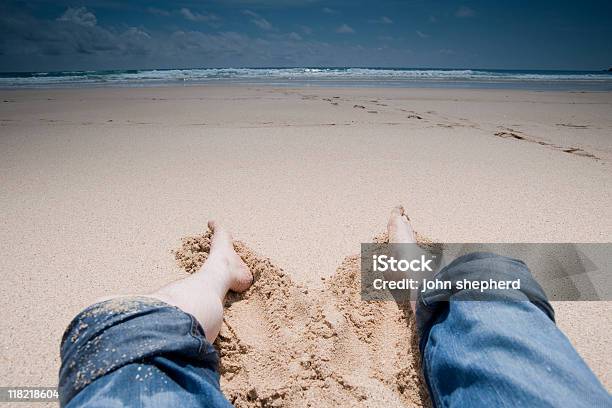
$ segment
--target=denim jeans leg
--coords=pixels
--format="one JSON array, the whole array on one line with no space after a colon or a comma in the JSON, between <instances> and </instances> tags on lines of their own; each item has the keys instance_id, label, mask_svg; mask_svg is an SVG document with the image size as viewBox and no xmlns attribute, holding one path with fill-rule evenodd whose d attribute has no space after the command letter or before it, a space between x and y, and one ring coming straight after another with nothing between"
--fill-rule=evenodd
<instances>
[{"instance_id":1,"label":"denim jeans leg","mask_svg":"<svg viewBox=\"0 0 612 408\"><path fill-rule=\"evenodd\" d=\"M417 308L417 324L419 331L424 373L435 407L612 407L612 398L554 322L554 313L544 293L531 275L526 265L520 261L488 253L473 253L457 259L440 272L439 279L451 279L455 276L481 276L500 273L521 278L521 288L485 301L464 300L466 293L460 291L452 294L449 301L440 300L439 294L426 292L420 296Z\"/></svg>"},{"instance_id":2,"label":"denim jeans leg","mask_svg":"<svg viewBox=\"0 0 612 408\"><path fill-rule=\"evenodd\" d=\"M61 365L59 383L60 405L68 407L232 407L220 391L217 352L206 339L202 328L195 318L177 308L151 298L138 297L117 299L96 304L81 312L72 322L64 334L61 347Z\"/></svg>"}]
</instances>

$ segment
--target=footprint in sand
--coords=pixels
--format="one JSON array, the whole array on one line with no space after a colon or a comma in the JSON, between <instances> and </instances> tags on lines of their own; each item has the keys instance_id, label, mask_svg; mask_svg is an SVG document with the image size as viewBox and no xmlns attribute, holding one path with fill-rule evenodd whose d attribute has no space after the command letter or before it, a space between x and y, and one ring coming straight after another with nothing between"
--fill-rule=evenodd
<instances>
[{"instance_id":1,"label":"footprint in sand","mask_svg":"<svg viewBox=\"0 0 612 408\"><path fill-rule=\"evenodd\" d=\"M569 123L557 123L556 126L562 127L566 127L576 129L587 129L590 127L587 125L580 125Z\"/></svg>"},{"instance_id":2,"label":"footprint in sand","mask_svg":"<svg viewBox=\"0 0 612 408\"><path fill-rule=\"evenodd\" d=\"M499 132L494 133L495 136L505 138L512 138L520 140L524 140L526 138L522 136L515 133L511 131L501 131Z\"/></svg>"},{"instance_id":3,"label":"footprint in sand","mask_svg":"<svg viewBox=\"0 0 612 408\"><path fill-rule=\"evenodd\" d=\"M549 148L582 157L584 157L596 160L600 160L600 158L592 153L588 152L581 148L572 146L568 147L560 146L555 144L525 136L514 130L510 128L505 128L506 130L494 133L495 136L503 138L507 138L521 140L529 142L538 144Z\"/></svg>"},{"instance_id":4,"label":"footprint in sand","mask_svg":"<svg viewBox=\"0 0 612 408\"><path fill-rule=\"evenodd\" d=\"M293 283L285 273L268 259L260 257L241 242L235 242L235 249L254 274L254 284L242 295L232 295L227 299L223 327L215 344L220 354L221 387L228 398L236 407L324 407L353 406L416 407L431 406L421 372L411 312L394 302L365 302L360 299L360 259L358 255L346 257L333 276L326 280L324 290L312 292ZM179 265L188 272L193 273L203 264L209 252L211 232L183 239L182 247L174 252Z\"/></svg>"},{"instance_id":5,"label":"footprint in sand","mask_svg":"<svg viewBox=\"0 0 612 408\"><path fill-rule=\"evenodd\" d=\"M424 118L415 112L415 111L402 108L399 108L400 111L408 113L407 118L412 119L416 119L421 120Z\"/></svg>"}]
</instances>

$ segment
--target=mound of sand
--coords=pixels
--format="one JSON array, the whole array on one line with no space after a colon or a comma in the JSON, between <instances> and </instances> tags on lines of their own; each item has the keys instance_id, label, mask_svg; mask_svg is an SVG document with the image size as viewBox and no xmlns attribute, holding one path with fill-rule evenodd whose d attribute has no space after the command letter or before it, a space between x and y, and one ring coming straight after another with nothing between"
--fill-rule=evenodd
<instances>
[{"instance_id":1,"label":"mound of sand","mask_svg":"<svg viewBox=\"0 0 612 408\"><path fill-rule=\"evenodd\" d=\"M425 383L420 373L418 349L414 333L414 321L408 308L393 302L363 302L360 297L360 259L358 255L346 257L331 278L326 280L324 290L310 291L293 283L283 270L252 251L243 243L237 241L234 248L254 273L254 283L245 294L228 296L223 327L215 344L221 355L221 386L228 399L237 407L325 407L348 406L421 407L430 405ZM182 247L174 253L180 266L190 273L197 271L209 254L211 234L209 230L205 235L183 238Z\"/></svg>"}]
</instances>

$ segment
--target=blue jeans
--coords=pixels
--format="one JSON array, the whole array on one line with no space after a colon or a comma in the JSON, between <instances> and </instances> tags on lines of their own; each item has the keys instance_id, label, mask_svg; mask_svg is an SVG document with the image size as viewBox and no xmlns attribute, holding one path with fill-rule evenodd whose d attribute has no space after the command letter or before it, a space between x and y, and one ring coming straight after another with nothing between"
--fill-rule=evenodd
<instances>
[{"instance_id":1,"label":"blue jeans","mask_svg":"<svg viewBox=\"0 0 612 408\"><path fill-rule=\"evenodd\" d=\"M429 291L420 296L417 311L417 321L424 372L435 407L472 407L612 407L612 398L554 323L554 312L542 290L523 262L487 253L474 253L457 259L440 272L443 279L459 276L485 276L492 271L505 275L521 278L521 290L498 292L488 301L471 301L468 290L451 293L449 302L439 292ZM81 312L69 326L62 341L59 390L61 406L143 406L222 407L231 406L220 391L217 352L205 338L203 330L194 317L162 302L146 298L129 298L96 304Z\"/></svg>"},{"instance_id":2,"label":"blue jeans","mask_svg":"<svg viewBox=\"0 0 612 408\"><path fill-rule=\"evenodd\" d=\"M71 322L62 339L59 384L60 405L70 407L233 407L223 395L219 387L218 355L215 349L205 338L203 329L193 316L165 303L151 298L139 297L112 300L96 304L84 310Z\"/></svg>"}]
</instances>

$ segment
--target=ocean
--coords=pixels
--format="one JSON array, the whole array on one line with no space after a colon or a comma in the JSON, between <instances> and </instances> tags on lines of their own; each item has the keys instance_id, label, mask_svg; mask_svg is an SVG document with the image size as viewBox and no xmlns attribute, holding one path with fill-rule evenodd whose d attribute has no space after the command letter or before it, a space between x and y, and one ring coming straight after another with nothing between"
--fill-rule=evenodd
<instances>
[{"instance_id":1,"label":"ocean","mask_svg":"<svg viewBox=\"0 0 612 408\"><path fill-rule=\"evenodd\" d=\"M304 68L214 68L78 71L32 72L18 72L0 73L0 88L47 88L109 86L126 86L131 87L228 83L285 86L389 87L479 88L585 91L612 91L612 72L600 71L571 71L459 69L363 68Z\"/></svg>"}]
</instances>

